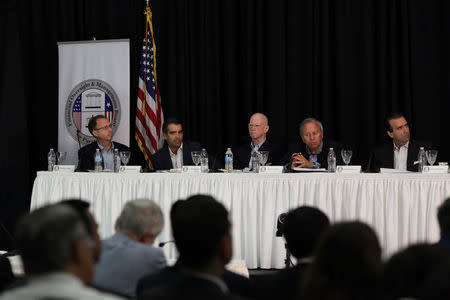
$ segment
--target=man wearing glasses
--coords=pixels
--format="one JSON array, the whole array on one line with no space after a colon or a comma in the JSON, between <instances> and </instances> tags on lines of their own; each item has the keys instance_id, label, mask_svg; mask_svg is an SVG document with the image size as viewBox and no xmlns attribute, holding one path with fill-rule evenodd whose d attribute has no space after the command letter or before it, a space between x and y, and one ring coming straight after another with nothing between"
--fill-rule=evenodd
<instances>
[{"instance_id":1,"label":"man wearing glasses","mask_svg":"<svg viewBox=\"0 0 450 300\"><path fill-rule=\"evenodd\" d=\"M268 118L264 114L260 113L256 113L251 116L249 121L248 128L249 134L251 141L247 142L235 149L234 154L234 167L237 169L251 169L252 165L251 156L252 152L257 151L269 151L269 155L268 157L267 164L273 164L275 165L280 163L281 153L278 146L270 143L267 139L267 133L269 129Z\"/></svg>"},{"instance_id":2,"label":"man wearing glasses","mask_svg":"<svg viewBox=\"0 0 450 300\"><path fill-rule=\"evenodd\" d=\"M430 146L421 144L416 141L410 139L410 127L403 114L399 113L392 113L385 119L385 130L391 141L375 148L371 153L368 164L368 171L379 172L381 168L388 168L412 171L417 171L417 164L414 163L417 159L420 146Z\"/></svg>"},{"instance_id":3,"label":"man wearing glasses","mask_svg":"<svg viewBox=\"0 0 450 300\"><path fill-rule=\"evenodd\" d=\"M96 149L100 149L103 160L103 169L112 171L114 168L114 150L117 149L120 151L131 151L128 147L120 143L112 141L113 137L113 132L110 121L103 115L98 115L93 117L89 120L88 127L89 132L96 138L96 141L81 148L78 152L78 162L77 171L85 171L94 169L94 160Z\"/></svg>"}]
</instances>

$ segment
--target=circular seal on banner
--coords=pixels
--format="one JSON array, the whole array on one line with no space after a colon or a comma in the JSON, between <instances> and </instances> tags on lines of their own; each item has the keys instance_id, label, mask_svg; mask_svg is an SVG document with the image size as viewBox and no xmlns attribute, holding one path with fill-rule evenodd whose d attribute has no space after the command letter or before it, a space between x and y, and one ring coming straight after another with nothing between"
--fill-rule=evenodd
<instances>
[{"instance_id":1,"label":"circular seal on banner","mask_svg":"<svg viewBox=\"0 0 450 300\"><path fill-rule=\"evenodd\" d=\"M88 130L87 126L90 119L97 115L104 115L110 121L114 134L119 126L120 120L121 110L119 98L114 90L107 82L97 79L88 79L77 84L70 93L67 99L65 109L65 121L67 129L73 138L83 146L96 140Z\"/></svg>"}]
</instances>

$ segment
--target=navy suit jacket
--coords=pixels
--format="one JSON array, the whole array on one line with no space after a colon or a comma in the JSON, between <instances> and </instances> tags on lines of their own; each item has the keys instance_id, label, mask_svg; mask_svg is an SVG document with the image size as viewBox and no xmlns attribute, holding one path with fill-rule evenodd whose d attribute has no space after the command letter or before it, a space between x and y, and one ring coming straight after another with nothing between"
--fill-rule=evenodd
<instances>
[{"instance_id":1,"label":"navy suit jacket","mask_svg":"<svg viewBox=\"0 0 450 300\"><path fill-rule=\"evenodd\" d=\"M379 172L381 168L394 168L394 146L392 141L388 142L388 143L380 145L373 150L370 156L368 164L367 170L371 172ZM410 140L408 145L407 166L408 171L418 171L418 165L414 165L414 161L416 161L418 157L418 153L420 149L420 146L429 146L429 144L425 144Z\"/></svg>"},{"instance_id":2,"label":"navy suit jacket","mask_svg":"<svg viewBox=\"0 0 450 300\"><path fill-rule=\"evenodd\" d=\"M320 168L325 168L326 170L328 166L327 157L329 148L333 148L336 156L336 165L340 165L343 164L340 152L341 148L340 144L336 142L323 139L323 144L321 153L318 154L317 158L317 162L320 163ZM306 145L301 141L297 141L292 143L288 146L288 151L283 160L283 165L287 165L287 169L290 170L291 158L291 154L300 152L304 155L307 160L308 156L306 150Z\"/></svg>"},{"instance_id":3,"label":"navy suit jacket","mask_svg":"<svg viewBox=\"0 0 450 300\"><path fill-rule=\"evenodd\" d=\"M160 287L164 285L175 280L180 277L180 262L179 261L173 266L167 267L155 273L147 275L140 279L137 285L136 290L136 295L138 299L146 299L145 295L147 295L152 289ZM225 282L231 294L243 296L248 296L250 291L250 281L245 277L225 269L222 275L222 280Z\"/></svg>"},{"instance_id":4,"label":"navy suit jacket","mask_svg":"<svg viewBox=\"0 0 450 300\"><path fill-rule=\"evenodd\" d=\"M78 154L78 164L76 170L77 171L81 171L94 170L94 160L96 149L99 148L97 141L94 142L89 144L79 149ZM130 151L130 148L125 145L122 144L117 142L113 142L114 148L119 150L120 151ZM133 158L133 155L131 155L130 160L134 159Z\"/></svg>"},{"instance_id":5,"label":"navy suit jacket","mask_svg":"<svg viewBox=\"0 0 450 300\"><path fill-rule=\"evenodd\" d=\"M234 168L239 169L243 169L249 166L249 162L251 157L251 153L252 149L250 145L250 140L249 142L241 145L233 151ZM261 151L269 151L269 156L267 162L272 164L276 165L280 164L281 158L282 156L280 148L278 145L272 144L266 139L259 149Z\"/></svg>"},{"instance_id":6,"label":"navy suit jacket","mask_svg":"<svg viewBox=\"0 0 450 300\"><path fill-rule=\"evenodd\" d=\"M155 170L168 170L173 169L172 161L170 157L168 145L166 144L154 154L152 155L152 159L153 165ZM200 151L201 147L199 143L193 142L183 142L183 165L194 165L191 155L191 151Z\"/></svg>"}]
</instances>

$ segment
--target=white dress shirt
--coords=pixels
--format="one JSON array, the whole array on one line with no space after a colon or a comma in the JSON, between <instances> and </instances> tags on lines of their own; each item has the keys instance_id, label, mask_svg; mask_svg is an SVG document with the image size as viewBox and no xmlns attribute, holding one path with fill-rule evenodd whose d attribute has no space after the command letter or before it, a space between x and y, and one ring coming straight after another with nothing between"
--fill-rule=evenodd
<instances>
[{"instance_id":1,"label":"white dress shirt","mask_svg":"<svg viewBox=\"0 0 450 300\"><path fill-rule=\"evenodd\" d=\"M394 144L394 169L407 170L407 158L408 152L409 140L407 143L399 148Z\"/></svg>"},{"instance_id":2,"label":"white dress shirt","mask_svg":"<svg viewBox=\"0 0 450 300\"><path fill-rule=\"evenodd\" d=\"M175 154L171 151L169 147L168 148L168 149L172 163L174 169L183 167L183 142L180 147L178 149L176 154Z\"/></svg>"}]
</instances>

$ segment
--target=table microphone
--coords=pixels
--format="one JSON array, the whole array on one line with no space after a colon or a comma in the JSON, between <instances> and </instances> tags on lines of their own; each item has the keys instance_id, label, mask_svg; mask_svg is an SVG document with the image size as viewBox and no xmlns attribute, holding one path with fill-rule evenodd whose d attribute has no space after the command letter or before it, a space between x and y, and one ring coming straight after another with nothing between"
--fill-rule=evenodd
<instances>
[{"instance_id":1,"label":"table microphone","mask_svg":"<svg viewBox=\"0 0 450 300\"><path fill-rule=\"evenodd\" d=\"M170 243L174 243L174 241L173 240L169 240L171 241L161 242L158 244L158 247L163 247L167 244Z\"/></svg>"}]
</instances>

